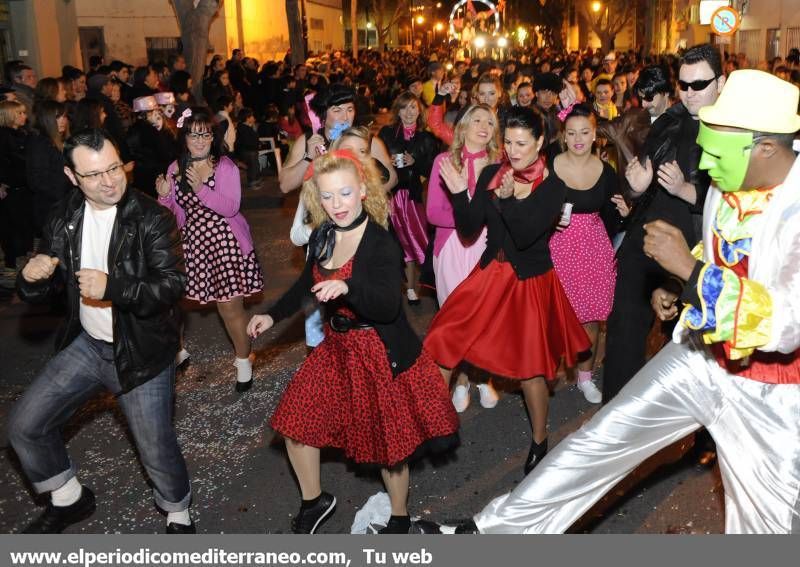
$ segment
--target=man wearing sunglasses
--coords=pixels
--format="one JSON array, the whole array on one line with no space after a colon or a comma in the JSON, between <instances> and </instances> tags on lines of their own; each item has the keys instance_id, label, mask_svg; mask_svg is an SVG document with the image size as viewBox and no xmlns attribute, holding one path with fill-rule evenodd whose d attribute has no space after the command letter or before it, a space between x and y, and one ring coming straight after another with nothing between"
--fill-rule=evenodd
<instances>
[{"instance_id":1,"label":"man wearing sunglasses","mask_svg":"<svg viewBox=\"0 0 800 567\"><path fill-rule=\"evenodd\" d=\"M75 465L69 456L60 430L83 404L105 389L116 397L152 485L155 503L167 513L167 533L195 533L189 514L191 492L187 470L172 422L174 383L174 361L179 345L178 302L184 293L185 271L179 234L172 214L155 201L128 187L119 152L107 134L100 130L85 130L68 139L64 144L65 173L78 188L56 206L45 226L41 253L29 260L17 278L19 297L28 302L46 302L65 292L68 318L56 340L57 354L48 362L12 410L9 420L9 439L36 493L50 492L50 501L43 513L22 531L26 533L59 533L69 526L87 518L95 511L95 495L78 481Z\"/></svg>"},{"instance_id":2,"label":"man wearing sunglasses","mask_svg":"<svg viewBox=\"0 0 800 567\"><path fill-rule=\"evenodd\" d=\"M679 228L687 242L692 245L697 241L703 201L709 184L709 176L698 168L701 153L696 141L699 127L698 114L700 109L715 102L725 82L718 49L708 44L691 47L682 58L679 73L679 103L668 108L654 121L647 134L641 159L632 159L626 169L626 178L631 188L630 196L635 203L624 239L617 254L618 275L612 312L608 320L606 353L603 375L603 402L610 401L645 363L648 334L654 318L649 296L670 276L643 252L644 224L661 219ZM654 101L663 91L661 87L650 92Z\"/></svg>"}]
</instances>

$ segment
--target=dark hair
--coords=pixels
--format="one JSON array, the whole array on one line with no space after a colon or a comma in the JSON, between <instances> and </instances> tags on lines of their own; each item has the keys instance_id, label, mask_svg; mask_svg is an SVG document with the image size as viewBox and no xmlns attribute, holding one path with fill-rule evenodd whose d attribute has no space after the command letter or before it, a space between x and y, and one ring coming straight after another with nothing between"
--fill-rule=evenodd
<instances>
[{"instance_id":1,"label":"dark hair","mask_svg":"<svg viewBox=\"0 0 800 567\"><path fill-rule=\"evenodd\" d=\"M532 89L533 87L532 83L528 81L523 81L525 82L520 83L517 88L517 92L522 89L525 88L530 88Z\"/></svg>"},{"instance_id":2,"label":"dark hair","mask_svg":"<svg viewBox=\"0 0 800 567\"><path fill-rule=\"evenodd\" d=\"M545 125L541 114L538 110L531 107L520 107L516 106L510 108L506 113L504 130L515 128L525 129L530 131L534 138L537 139L543 136L545 131Z\"/></svg>"},{"instance_id":3,"label":"dark hair","mask_svg":"<svg viewBox=\"0 0 800 567\"><path fill-rule=\"evenodd\" d=\"M246 107L242 107L239 111L237 115L237 122L244 123L248 119L254 115L254 111L250 108Z\"/></svg>"},{"instance_id":4,"label":"dark hair","mask_svg":"<svg viewBox=\"0 0 800 567\"><path fill-rule=\"evenodd\" d=\"M40 134L48 139L60 150L64 142L58 131L57 119L67 114L66 104L52 100L44 100L36 103L34 107L35 123L35 128Z\"/></svg>"},{"instance_id":5,"label":"dark hair","mask_svg":"<svg viewBox=\"0 0 800 567\"><path fill-rule=\"evenodd\" d=\"M189 82L192 76L186 71L182 71L175 71L171 74L169 83L170 89L175 95L183 94L189 92Z\"/></svg>"},{"instance_id":6,"label":"dark hair","mask_svg":"<svg viewBox=\"0 0 800 567\"><path fill-rule=\"evenodd\" d=\"M118 72L123 68L126 66L125 63L119 60L113 60L109 65L109 67L110 71L114 72Z\"/></svg>"},{"instance_id":7,"label":"dark hair","mask_svg":"<svg viewBox=\"0 0 800 567\"><path fill-rule=\"evenodd\" d=\"M223 134L220 130L212 112L206 107L191 107L191 116L184 118L183 127L178 129L177 139L180 153L179 164L182 170L181 173L182 179L185 179L185 169L188 159L187 134L195 130L204 130L212 133L214 137L211 145L210 154L215 164L224 153L223 148Z\"/></svg>"},{"instance_id":8,"label":"dark hair","mask_svg":"<svg viewBox=\"0 0 800 567\"><path fill-rule=\"evenodd\" d=\"M153 68L149 65L145 66L136 67L133 75L135 84L143 84L150 72Z\"/></svg>"},{"instance_id":9,"label":"dark hair","mask_svg":"<svg viewBox=\"0 0 800 567\"><path fill-rule=\"evenodd\" d=\"M610 80L606 78L602 78L598 80L597 79L595 86L595 91L599 86L606 85L612 88L613 91L613 86L611 80Z\"/></svg>"},{"instance_id":10,"label":"dark hair","mask_svg":"<svg viewBox=\"0 0 800 567\"><path fill-rule=\"evenodd\" d=\"M674 90L672 83L660 66L656 65L650 65L641 70L637 81L633 87L635 93L640 93L645 99L649 99L658 94L666 94L671 95Z\"/></svg>"},{"instance_id":11,"label":"dark hair","mask_svg":"<svg viewBox=\"0 0 800 567\"><path fill-rule=\"evenodd\" d=\"M596 128L597 124L597 116L593 109L585 103L575 104L565 118L563 122L565 127L567 122L570 118L579 117L588 118Z\"/></svg>"},{"instance_id":12,"label":"dark hair","mask_svg":"<svg viewBox=\"0 0 800 567\"><path fill-rule=\"evenodd\" d=\"M722 76L723 72L720 54L718 48L708 43L704 43L690 48L686 51L680 61L680 65L687 65L696 64L702 62L706 62L710 67L714 74L714 78L718 78Z\"/></svg>"},{"instance_id":13,"label":"dark hair","mask_svg":"<svg viewBox=\"0 0 800 567\"><path fill-rule=\"evenodd\" d=\"M62 77L67 81L74 81L80 78L86 74L80 69L67 65L62 68Z\"/></svg>"},{"instance_id":14,"label":"dark hair","mask_svg":"<svg viewBox=\"0 0 800 567\"><path fill-rule=\"evenodd\" d=\"M172 53L168 56L167 63L168 67L171 69L178 60L182 58L183 58L185 62L185 58L183 54L179 53Z\"/></svg>"},{"instance_id":15,"label":"dark hair","mask_svg":"<svg viewBox=\"0 0 800 567\"><path fill-rule=\"evenodd\" d=\"M233 100L230 96L226 95L222 95L217 98L212 105L212 109L215 113L224 110L228 105L233 104Z\"/></svg>"},{"instance_id":16,"label":"dark hair","mask_svg":"<svg viewBox=\"0 0 800 567\"><path fill-rule=\"evenodd\" d=\"M117 145L109 134L104 130L97 128L91 129L84 129L71 136L64 142L63 153L65 161L67 166L74 171L73 151L80 146L86 147L96 152L100 152L107 141L119 152Z\"/></svg>"},{"instance_id":17,"label":"dark hair","mask_svg":"<svg viewBox=\"0 0 800 567\"><path fill-rule=\"evenodd\" d=\"M769 138L781 146L792 151L795 137L795 133L778 133L760 132L754 131L753 136L754 140L757 138Z\"/></svg>"},{"instance_id":18,"label":"dark hair","mask_svg":"<svg viewBox=\"0 0 800 567\"><path fill-rule=\"evenodd\" d=\"M537 92L547 90L556 93L560 92L562 88L562 82L559 76L554 73L540 73L534 79L534 87Z\"/></svg>"},{"instance_id":19,"label":"dark hair","mask_svg":"<svg viewBox=\"0 0 800 567\"><path fill-rule=\"evenodd\" d=\"M356 98L356 94L352 87L347 86L340 84L333 84L326 90L317 94L310 102L310 106L324 124L327 111L330 107L348 103L355 103Z\"/></svg>"},{"instance_id":20,"label":"dark hair","mask_svg":"<svg viewBox=\"0 0 800 567\"><path fill-rule=\"evenodd\" d=\"M89 57L89 64L90 68L98 67L102 64L103 60L103 57L99 55L93 55Z\"/></svg>"},{"instance_id":21,"label":"dark hair","mask_svg":"<svg viewBox=\"0 0 800 567\"><path fill-rule=\"evenodd\" d=\"M63 84L65 82L60 78L46 77L39 80L36 87L34 97L36 101L53 100L58 96L59 84ZM66 85L64 85L65 91L66 89Z\"/></svg>"},{"instance_id":22,"label":"dark hair","mask_svg":"<svg viewBox=\"0 0 800 567\"><path fill-rule=\"evenodd\" d=\"M32 70L32 68L25 64L18 64L13 67L12 74L12 78L16 81L21 78L23 71Z\"/></svg>"},{"instance_id":23,"label":"dark hair","mask_svg":"<svg viewBox=\"0 0 800 567\"><path fill-rule=\"evenodd\" d=\"M410 91L404 91L397 96L393 102L391 110L392 124L393 128L400 128L402 124L399 112L411 102L416 102L419 113L416 122L417 132L422 132L426 127L426 122L423 102Z\"/></svg>"},{"instance_id":24,"label":"dark hair","mask_svg":"<svg viewBox=\"0 0 800 567\"><path fill-rule=\"evenodd\" d=\"M88 129L99 129L103 126L100 121L100 116L104 106L97 100L90 97L86 97L78 102L75 106L75 110L71 125L78 131L82 131Z\"/></svg>"}]
</instances>

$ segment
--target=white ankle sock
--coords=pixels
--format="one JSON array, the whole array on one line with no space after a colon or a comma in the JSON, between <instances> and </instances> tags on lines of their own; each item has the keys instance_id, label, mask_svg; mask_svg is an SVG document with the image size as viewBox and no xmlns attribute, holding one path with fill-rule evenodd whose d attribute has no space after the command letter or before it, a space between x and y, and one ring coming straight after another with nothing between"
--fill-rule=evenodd
<instances>
[{"instance_id":1,"label":"white ankle sock","mask_svg":"<svg viewBox=\"0 0 800 567\"><path fill-rule=\"evenodd\" d=\"M592 372L590 371L578 370L578 377L576 382L581 383L592 380Z\"/></svg>"},{"instance_id":2,"label":"white ankle sock","mask_svg":"<svg viewBox=\"0 0 800 567\"><path fill-rule=\"evenodd\" d=\"M242 382L240 383L249 382L252 378L252 364L249 358L236 358L234 364L237 370L237 382Z\"/></svg>"},{"instance_id":3,"label":"white ankle sock","mask_svg":"<svg viewBox=\"0 0 800 567\"><path fill-rule=\"evenodd\" d=\"M82 486L75 476L72 476L65 484L51 492L51 501L53 505L63 507L71 505L78 501L82 493Z\"/></svg>"},{"instance_id":4,"label":"white ankle sock","mask_svg":"<svg viewBox=\"0 0 800 567\"><path fill-rule=\"evenodd\" d=\"M185 525L191 525L191 520L188 508L178 512L169 512L167 516L167 524L173 523Z\"/></svg>"}]
</instances>

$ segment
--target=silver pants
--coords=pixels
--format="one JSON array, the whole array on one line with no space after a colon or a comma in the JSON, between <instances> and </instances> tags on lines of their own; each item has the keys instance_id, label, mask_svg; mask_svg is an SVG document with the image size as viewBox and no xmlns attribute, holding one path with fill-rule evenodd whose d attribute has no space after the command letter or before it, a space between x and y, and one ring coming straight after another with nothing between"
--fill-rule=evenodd
<instances>
[{"instance_id":1,"label":"silver pants","mask_svg":"<svg viewBox=\"0 0 800 567\"><path fill-rule=\"evenodd\" d=\"M604 495L648 457L704 425L717 444L717 456L725 491L726 533L800 533L800 384L767 384L729 374L719 366L704 346L690 342L683 344L670 343L639 372L624 389L579 430L562 441L512 492L495 499L473 518L481 533L563 533Z\"/></svg>"}]
</instances>

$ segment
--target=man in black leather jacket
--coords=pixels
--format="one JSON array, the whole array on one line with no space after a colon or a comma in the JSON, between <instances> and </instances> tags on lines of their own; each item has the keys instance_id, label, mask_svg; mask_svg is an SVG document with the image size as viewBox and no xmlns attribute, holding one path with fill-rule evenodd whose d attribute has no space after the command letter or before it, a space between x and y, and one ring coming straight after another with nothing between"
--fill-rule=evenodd
<instances>
[{"instance_id":1,"label":"man in black leather jacket","mask_svg":"<svg viewBox=\"0 0 800 567\"><path fill-rule=\"evenodd\" d=\"M618 270L613 307L607 325L607 343L603 374L603 403L612 399L645 363L647 336L655 317L650 303L652 293L670 277L655 261L646 257L643 250L644 224L661 219L679 228L691 246L700 238L695 226L700 224L705 197L710 181L706 173L698 169L701 151L696 142L699 127L698 114L700 108L714 103L725 83L718 50L707 43L690 48L683 57L679 73L680 102L671 107L654 122L645 141L644 164L637 160L631 161L626 171L626 178L630 184L635 202L625 237L617 254Z\"/></svg>"},{"instance_id":2,"label":"man in black leather jacket","mask_svg":"<svg viewBox=\"0 0 800 567\"><path fill-rule=\"evenodd\" d=\"M67 177L80 188L56 206L45 226L42 252L30 260L18 276L18 292L23 300L42 303L65 293L68 319L56 338L57 354L45 366L10 413L9 439L36 493L50 492L51 500L44 512L25 529L25 533L56 533L94 513L95 499L90 489L78 483L75 467L68 454L60 431L78 408L104 388L114 394L124 414L143 464L153 484L155 503L167 513L167 533L194 533L194 527L188 512L191 496L188 474L172 422L174 386L174 358L179 346L177 303L184 293L185 271L179 234L172 213L134 189L128 189L119 153L105 132L89 129L70 138L64 146Z\"/></svg>"}]
</instances>

